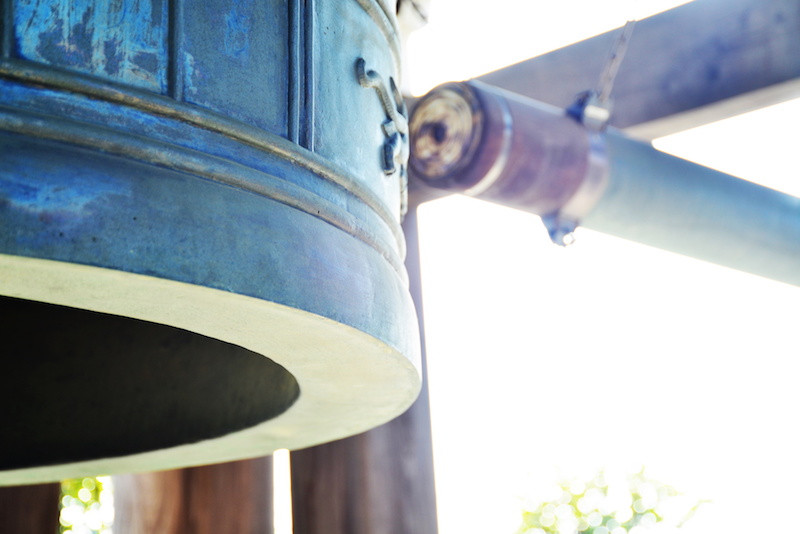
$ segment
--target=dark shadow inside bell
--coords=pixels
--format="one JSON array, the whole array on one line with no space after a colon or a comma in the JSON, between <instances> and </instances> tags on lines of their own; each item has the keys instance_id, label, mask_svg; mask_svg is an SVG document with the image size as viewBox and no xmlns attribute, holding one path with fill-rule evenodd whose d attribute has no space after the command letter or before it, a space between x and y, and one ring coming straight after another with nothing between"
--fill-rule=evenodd
<instances>
[{"instance_id":1,"label":"dark shadow inside bell","mask_svg":"<svg viewBox=\"0 0 800 534\"><path fill-rule=\"evenodd\" d=\"M299 396L299 387L294 377L284 368L264 356L228 343L165 325L67 307L0 296L0 328L3 343L0 376L0 435L0 470L12 469L128 455L217 437L258 424L286 411Z\"/></svg>"}]
</instances>

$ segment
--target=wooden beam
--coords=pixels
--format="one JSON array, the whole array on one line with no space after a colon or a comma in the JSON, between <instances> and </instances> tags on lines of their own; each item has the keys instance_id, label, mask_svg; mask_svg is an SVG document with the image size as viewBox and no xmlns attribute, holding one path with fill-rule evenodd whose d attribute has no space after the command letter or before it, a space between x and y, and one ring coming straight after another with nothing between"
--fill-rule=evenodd
<instances>
[{"instance_id":1,"label":"wooden beam","mask_svg":"<svg viewBox=\"0 0 800 534\"><path fill-rule=\"evenodd\" d=\"M311 448L291 452L292 472L293 525L295 534L436 534L437 527L430 444L430 429L424 426L427 421L427 398L414 405L412 409L390 423L360 435Z\"/></svg>"},{"instance_id":2,"label":"wooden beam","mask_svg":"<svg viewBox=\"0 0 800 534\"><path fill-rule=\"evenodd\" d=\"M180 534L189 532L196 534L263 534L272 532L272 497L271 457L205 466L149 473L113 476L115 508L114 532L120 534Z\"/></svg>"},{"instance_id":3,"label":"wooden beam","mask_svg":"<svg viewBox=\"0 0 800 534\"><path fill-rule=\"evenodd\" d=\"M800 96L800 3L795 0L696 0L690 3L642 20L636 24L611 95L615 106L610 124L640 138L650 139L690 128ZM563 108L571 104L578 93L597 88L598 79L608 57L619 29L479 77L481 81Z\"/></svg>"},{"instance_id":4,"label":"wooden beam","mask_svg":"<svg viewBox=\"0 0 800 534\"><path fill-rule=\"evenodd\" d=\"M0 487L0 531L9 533L54 534L58 531L59 521L59 503L61 491L59 483L21 486Z\"/></svg>"},{"instance_id":5,"label":"wooden beam","mask_svg":"<svg viewBox=\"0 0 800 534\"><path fill-rule=\"evenodd\" d=\"M387 424L357 436L307 449L291 452L294 534L435 534L438 530L434 486L430 420L426 382L415 404L403 415ZM415 301L421 327L422 317L417 230L416 206L411 204L403 226L408 244L407 266L409 273L411 294ZM422 350L425 369L425 347L423 334Z\"/></svg>"}]
</instances>

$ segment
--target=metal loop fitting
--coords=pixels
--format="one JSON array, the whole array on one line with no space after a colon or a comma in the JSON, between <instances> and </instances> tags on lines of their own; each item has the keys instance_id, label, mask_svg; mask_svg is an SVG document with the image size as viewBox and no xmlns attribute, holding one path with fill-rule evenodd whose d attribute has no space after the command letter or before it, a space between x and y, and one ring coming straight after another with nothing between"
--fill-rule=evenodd
<instances>
[{"instance_id":1,"label":"metal loop fitting","mask_svg":"<svg viewBox=\"0 0 800 534\"><path fill-rule=\"evenodd\" d=\"M585 178L570 199L555 212L541 217L552 241L559 246L568 246L575 242L574 232L582 219L588 214L601 198L608 184L609 178L609 169L608 158L603 137L598 131L588 132L589 140L589 149L587 167Z\"/></svg>"},{"instance_id":2,"label":"metal loop fitting","mask_svg":"<svg viewBox=\"0 0 800 534\"><path fill-rule=\"evenodd\" d=\"M608 183L608 159L602 134L608 125L614 103L610 97L613 84L626 51L636 21L628 21L623 27L614 45L601 75L598 91L587 91L580 94L572 105L566 109L566 114L587 128L589 140L589 151L587 169L585 178L572 197L557 211L541 218L553 242L561 247L574 243L574 232L582 218L586 216L601 197Z\"/></svg>"}]
</instances>

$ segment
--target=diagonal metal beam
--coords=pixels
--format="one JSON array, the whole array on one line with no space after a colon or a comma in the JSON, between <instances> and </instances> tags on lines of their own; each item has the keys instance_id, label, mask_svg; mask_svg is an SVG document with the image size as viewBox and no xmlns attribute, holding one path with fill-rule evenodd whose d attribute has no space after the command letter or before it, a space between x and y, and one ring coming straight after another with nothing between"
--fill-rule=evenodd
<instances>
[{"instance_id":1,"label":"diagonal metal beam","mask_svg":"<svg viewBox=\"0 0 800 534\"><path fill-rule=\"evenodd\" d=\"M613 89L614 111L610 124L638 138L650 139L697 126L800 96L800 3L796 0L698 0L640 21L636 25ZM571 104L578 93L595 88L619 29L479 77L482 81L537 100L563 108Z\"/></svg>"},{"instance_id":2,"label":"diagonal metal beam","mask_svg":"<svg viewBox=\"0 0 800 534\"><path fill-rule=\"evenodd\" d=\"M428 185L540 214L554 242L565 245L576 225L790 284L800 286L800 199L660 152L647 143L628 137L611 128L600 131L585 127L559 109L475 81L441 86L419 100L410 121L412 151L409 176Z\"/></svg>"}]
</instances>

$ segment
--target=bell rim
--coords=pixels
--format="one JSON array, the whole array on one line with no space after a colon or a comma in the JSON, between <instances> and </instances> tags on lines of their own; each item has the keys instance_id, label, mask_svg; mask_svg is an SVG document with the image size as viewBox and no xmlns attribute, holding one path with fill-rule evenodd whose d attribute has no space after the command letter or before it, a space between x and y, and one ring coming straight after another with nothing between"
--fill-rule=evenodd
<instances>
[{"instance_id":1,"label":"bell rim","mask_svg":"<svg viewBox=\"0 0 800 534\"><path fill-rule=\"evenodd\" d=\"M299 382L300 396L284 413L248 428L197 442L123 456L0 471L0 485L31 484L81 476L161 470L264 456L278 449L299 449L350 436L386 422L408 409L422 388L419 361L365 332L323 316L267 300L189 283L100 267L39 258L0 254L0 294L8 296L132 318L175 327L229 343L265 356L286 369Z\"/></svg>"}]
</instances>

